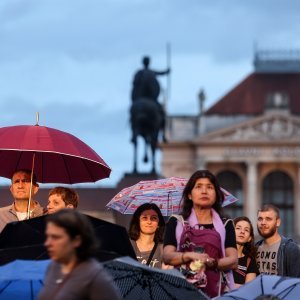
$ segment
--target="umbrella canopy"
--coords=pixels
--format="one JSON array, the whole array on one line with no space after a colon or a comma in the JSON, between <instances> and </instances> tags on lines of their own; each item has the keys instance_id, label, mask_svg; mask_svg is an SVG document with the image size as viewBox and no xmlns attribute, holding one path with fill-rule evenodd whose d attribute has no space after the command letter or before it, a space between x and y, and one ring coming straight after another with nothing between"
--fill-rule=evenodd
<instances>
[{"instance_id":1,"label":"umbrella canopy","mask_svg":"<svg viewBox=\"0 0 300 300\"><path fill-rule=\"evenodd\" d=\"M136 261L127 257L119 258L104 263L105 269L110 273L113 278L115 283L119 288L123 299L133 299L137 300L144 299L153 299L157 300L168 299L188 299L190 300L209 299L207 296L197 289L191 284L187 282L184 276L178 270L161 270L143 265Z\"/></svg>"},{"instance_id":2,"label":"umbrella canopy","mask_svg":"<svg viewBox=\"0 0 300 300\"><path fill-rule=\"evenodd\" d=\"M46 224L45 220L46 216L39 217L27 220L8 223L0 234L0 264L6 263L15 259L44 259L48 257L47 252L43 244L45 240L45 230ZM98 253L96 255L99 261L104 261L112 259L116 257L125 256L136 258L136 256L129 239L126 229L124 227L90 216L86 215L90 222L91 222L100 245Z\"/></svg>"},{"instance_id":3,"label":"umbrella canopy","mask_svg":"<svg viewBox=\"0 0 300 300\"><path fill-rule=\"evenodd\" d=\"M0 299L37 299L38 294L43 285L43 281L47 267L48 267L50 260L39 261L17 260L6 265L0 267Z\"/></svg>"},{"instance_id":4,"label":"umbrella canopy","mask_svg":"<svg viewBox=\"0 0 300 300\"><path fill-rule=\"evenodd\" d=\"M255 299L260 296L265 295L265 296L269 295L276 296L280 299L291 299L289 300L299 299L300 289L300 278L283 277L272 275L260 275L253 280L237 289L225 294L217 299L228 299L251 300Z\"/></svg>"},{"instance_id":5,"label":"umbrella canopy","mask_svg":"<svg viewBox=\"0 0 300 300\"><path fill-rule=\"evenodd\" d=\"M0 249L0 266L4 265L13 261L17 259L28 260L44 260L49 259L49 257L46 249L43 244L38 244L40 245L32 245L16 247Z\"/></svg>"},{"instance_id":6,"label":"umbrella canopy","mask_svg":"<svg viewBox=\"0 0 300 300\"><path fill-rule=\"evenodd\" d=\"M113 198L106 206L115 210L123 214L133 214L139 206L146 202L155 203L160 209L164 216L169 216L173 214L179 213L183 190L188 180L184 178L176 177L172 177L168 178L156 180L141 181L134 185L123 189L123 190L113 197ZM223 207L239 200L222 188L221 189L224 194L225 198L223 203Z\"/></svg>"},{"instance_id":7,"label":"umbrella canopy","mask_svg":"<svg viewBox=\"0 0 300 300\"><path fill-rule=\"evenodd\" d=\"M55 129L37 125L33 126L21 125L0 128L0 175L10 179L15 171L21 169L32 169L33 157L35 166L34 171L37 176L38 181L44 183L63 183L70 184L86 182L94 182L101 179L109 177L111 170L101 157L92 149L78 138L68 133Z\"/></svg>"}]
</instances>

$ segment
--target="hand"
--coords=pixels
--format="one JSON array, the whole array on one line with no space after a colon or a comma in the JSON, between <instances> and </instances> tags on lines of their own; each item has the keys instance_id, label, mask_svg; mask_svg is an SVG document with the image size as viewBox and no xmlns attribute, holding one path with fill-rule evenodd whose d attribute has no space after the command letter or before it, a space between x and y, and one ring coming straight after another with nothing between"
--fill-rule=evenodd
<instances>
[{"instance_id":1,"label":"hand","mask_svg":"<svg viewBox=\"0 0 300 300\"><path fill-rule=\"evenodd\" d=\"M218 264L218 261L216 259L212 258L210 258L210 257L206 259L205 263L208 268L211 268L216 269Z\"/></svg>"},{"instance_id":2,"label":"hand","mask_svg":"<svg viewBox=\"0 0 300 300\"><path fill-rule=\"evenodd\" d=\"M192 252L185 252L185 261L195 261L199 260L204 263L205 263L205 261L209 258L208 254L204 253Z\"/></svg>"}]
</instances>

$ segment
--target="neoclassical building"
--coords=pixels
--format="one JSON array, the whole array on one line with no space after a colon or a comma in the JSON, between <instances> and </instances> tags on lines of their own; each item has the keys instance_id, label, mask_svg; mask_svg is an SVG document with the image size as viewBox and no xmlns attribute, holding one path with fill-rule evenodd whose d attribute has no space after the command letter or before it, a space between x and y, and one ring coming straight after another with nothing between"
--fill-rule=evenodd
<instances>
[{"instance_id":1,"label":"neoclassical building","mask_svg":"<svg viewBox=\"0 0 300 300\"><path fill-rule=\"evenodd\" d=\"M248 76L227 94L205 111L202 109L204 98L203 91L199 94L200 110L198 115L192 116L180 115L168 117L167 132L169 142L161 145L162 156L161 167L162 175L166 177L173 176L189 177L197 169L206 168L216 174L222 186L236 196L240 200L226 210L232 217L245 214L255 223L258 208L264 203L272 203L280 208L282 220L282 232L297 239L300 235L300 52L281 52L259 51L255 54L254 65L254 72Z\"/></svg>"}]
</instances>

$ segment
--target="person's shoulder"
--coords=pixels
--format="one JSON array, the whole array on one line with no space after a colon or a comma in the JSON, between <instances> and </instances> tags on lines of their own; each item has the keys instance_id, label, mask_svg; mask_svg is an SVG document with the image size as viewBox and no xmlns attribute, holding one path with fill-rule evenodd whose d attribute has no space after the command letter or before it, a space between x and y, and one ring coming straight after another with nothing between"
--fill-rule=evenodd
<instances>
[{"instance_id":1,"label":"person's shoulder","mask_svg":"<svg viewBox=\"0 0 300 300\"><path fill-rule=\"evenodd\" d=\"M295 249L300 252L300 248L298 244L291 238L289 238L282 236L281 239L281 244L285 244L286 246L286 247L291 249L291 248Z\"/></svg>"},{"instance_id":2,"label":"person's shoulder","mask_svg":"<svg viewBox=\"0 0 300 300\"><path fill-rule=\"evenodd\" d=\"M0 208L0 213L3 212L10 211L8 210L12 209L12 204L7 206L1 207Z\"/></svg>"},{"instance_id":3,"label":"person's shoulder","mask_svg":"<svg viewBox=\"0 0 300 300\"><path fill-rule=\"evenodd\" d=\"M98 269L102 269L102 264L99 262L94 258L90 258L86 260L81 263L85 266L89 266L87 267Z\"/></svg>"},{"instance_id":4,"label":"person's shoulder","mask_svg":"<svg viewBox=\"0 0 300 300\"><path fill-rule=\"evenodd\" d=\"M262 245L264 240L263 239L261 239L257 241L256 240L255 247L258 247Z\"/></svg>"},{"instance_id":5,"label":"person's shoulder","mask_svg":"<svg viewBox=\"0 0 300 300\"><path fill-rule=\"evenodd\" d=\"M102 282L105 277L107 278L105 279L110 279L110 275L109 273L104 266L103 263L100 262L93 258L90 259L86 261L87 265L86 267L88 270L88 276L86 276L90 278L94 278L97 280L96 278L100 279Z\"/></svg>"},{"instance_id":6,"label":"person's shoulder","mask_svg":"<svg viewBox=\"0 0 300 300\"><path fill-rule=\"evenodd\" d=\"M94 258L90 258L85 260L80 262L80 263L76 269L76 276L83 278L92 277L103 272L104 268L102 264Z\"/></svg>"},{"instance_id":7,"label":"person's shoulder","mask_svg":"<svg viewBox=\"0 0 300 300\"><path fill-rule=\"evenodd\" d=\"M37 201L35 199L35 206L33 211L34 217L35 217L41 216L47 214L47 210L41 206L41 204Z\"/></svg>"},{"instance_id":8,"label":"person's shoulder","mask_svg":"<svg viewBox=\"0 0 300 300\"><path fill-rule=\"evenodd\" d=\"M174 214L170 216L167 222L170 224L177 224L178 221L184 223L184 220L182 215L178 215Z\"/></svg>"},{"instance_id":9,"label":"person's shoulder","mask_svg":"<svg viewBox=\"0 0 300 300\"><path fill-rule=\"evenodd\" d=\"M228 217L222 217L221 219L225 227L229 227L233 226L234 227L233 219L232 219Z\"/></svg>"}]
</instances>

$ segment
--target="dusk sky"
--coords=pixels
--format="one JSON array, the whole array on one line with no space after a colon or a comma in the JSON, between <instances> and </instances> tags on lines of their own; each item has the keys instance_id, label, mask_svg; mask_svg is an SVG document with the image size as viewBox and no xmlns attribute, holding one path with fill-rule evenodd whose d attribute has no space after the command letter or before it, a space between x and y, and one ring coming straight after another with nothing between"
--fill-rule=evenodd
<instances>
[{"instance_id":1,"label":"dusk sky","mask_svg":"<svg viewBox=\"0 0 300 300\"><path fill-rule=\"evenodd\" d=\"M166 48L168 42L171 46L171 74L168 82L166 76L159 79L163 89L169 89L169 98L167 104L168 114L196 114L198 110L197 95L200 89L204 88L206 95L205 109L210 106L253 71L253 61L255 44L260 49L300 49L300 2L295 0L284 1L274 0L253 0L249 1L233 0L213 1L191 0L130 0L0 0L0 109L1 113L0 126L25 125L35 124L35 113L40 112L40 124L68 132L78 137L94 149L107 163L112 169L111 177L96 183L101 186L115 185L125 172L131 172L133 151L130 139L129 112L131 87L133 74L140 68L142 56L149 55L152 60L151 68L161 71L167 67ZM141 171L150 171L150 165L142 165ZM159 168L159 156L157 163Z\"/></svg>"}]
</instances>

